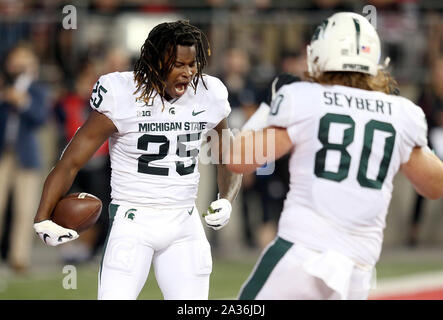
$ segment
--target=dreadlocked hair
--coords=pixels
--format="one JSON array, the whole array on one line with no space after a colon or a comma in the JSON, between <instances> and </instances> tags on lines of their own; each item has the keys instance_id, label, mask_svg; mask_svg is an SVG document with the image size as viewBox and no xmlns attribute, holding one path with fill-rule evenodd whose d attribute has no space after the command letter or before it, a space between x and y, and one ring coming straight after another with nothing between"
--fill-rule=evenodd
<instances>
[{"instance_id":1,"label":"dreadlocked hair","mask_svg":"<svg viewBox=\"0 0 443 320\"><path fill-rule=\"evenodd\" d=\"M209 43L204 33L196 27L191 25L188 21L180 20L179 21L168 23L161 23L152 29L141 49L141 54L134 67L134 78L136 82L136 90L134 94L139 94L136 100L140 100L148 104L150 99L160 94L162 103L164 108L164 101L166 85L166 78L172 69L176 59L176 51L177 45L192 46L194 45L196 49L196 56L197 72L192 81L192 86L195 92L200 79L207 90L206 84L203 79L203 75L202 71L207 64L207 56L210 56L210 52Z\"/></svg>"}]
</instances>

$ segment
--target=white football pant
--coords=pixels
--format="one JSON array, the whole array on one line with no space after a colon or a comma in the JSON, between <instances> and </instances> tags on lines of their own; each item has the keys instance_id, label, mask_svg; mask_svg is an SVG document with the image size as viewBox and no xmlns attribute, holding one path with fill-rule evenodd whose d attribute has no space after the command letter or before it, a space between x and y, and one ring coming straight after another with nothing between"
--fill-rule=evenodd
<instances>
[{"instance_id":1,"label":"white football pant","mask_svg":"<svg viewBox=\"0 0 443 320\"><path fill-rule=\"evenodd\" d=\"M150 270L151 263L153 264L156 278L165 299L187 300L194 299L204 300L208 299L210 274L212 270L212 260L210 246L208 242L196 207L177 209L155 209L143 207L132 207L110 204L110 229L99 273L98 299L102 300L109 299L136 299L144 286Z\"/></svg>"},{"instance_id":2,"label":"white football pant","mask_svg":"<svg viewBox=\"0 0 443 320\"><path fill-rule=\"evenodd\" d=\"M367 299L372 283L373 267L358 265L349 258L334 251L323 252L315 251L299 244L294 244L281 238L277 237L264 251L251 274L240 290L239 299L244 300L345 300L362 300Z\"/></svg>"}]
</instances>

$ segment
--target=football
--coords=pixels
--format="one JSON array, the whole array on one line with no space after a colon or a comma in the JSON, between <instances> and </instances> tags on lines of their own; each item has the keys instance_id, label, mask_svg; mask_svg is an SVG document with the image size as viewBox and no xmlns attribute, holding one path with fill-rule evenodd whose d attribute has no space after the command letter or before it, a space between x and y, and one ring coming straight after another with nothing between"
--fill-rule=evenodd
<instances>
[{"instance_id":1,"label":"football","mask_svg":"<svg viewBox=\"0 0 443 320\"><path fill-rule=\"evenodd\" d=\"M57 203L52 215L51 220L62 227L72 229L80 233L86 230L95 224L101 213L102 207L102 203L100 199L93 195L88 193L73 193L65 196Z\"/></svg>"}]
</instances>

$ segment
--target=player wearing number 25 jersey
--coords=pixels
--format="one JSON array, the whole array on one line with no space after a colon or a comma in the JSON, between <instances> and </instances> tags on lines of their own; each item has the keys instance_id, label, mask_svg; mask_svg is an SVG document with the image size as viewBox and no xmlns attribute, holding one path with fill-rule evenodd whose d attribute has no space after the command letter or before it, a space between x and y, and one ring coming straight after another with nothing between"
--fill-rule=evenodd
<instances>
[{"instance_id":1,"label":"player wearing number 25 jersey","mask_svg":"<svg viewBox=\"0 0 443 320\"><path fill-rule=\"evenodd\" d=\"M111 183L113 204L148 206L163 208L188 208L194 205L196 197L199 178L198 165L198 156L200 147L208 132L229 115L230 107L227 98L227 89L217 78L206 75L202 76L207 88L200 81L196 90L187 90L180 99L163 102L158 95L148 103L137 101L133 93L137 90L133 72L115 73L101 76L96 85L91 100L91 107L109 118L119 131L110 137L110 152L112 171Z\"/></svg>"},{"instance_id":2,"label":"player wearing number 25 jersey","mask_svg":"<svg viewBox=\"0 0 443 320\"><path fill-rule=\"evenodd\" d=\"M99 272L98 299L136 299L144 285L153 264L156 279L165 299L207 299L209 292L209 279L212 269L211 250L195 205L199 176L197 167L199 151L207 137L217 137L220 144L223 130L228 130L226 117L230 114L227 89L219 79L202 74L207 61L205 36L199 29L184 21L160 24L152 29L142 48L133 72L113 73L100 77L93 89L90 102L93 111L89 117L70 142L59 161L46 180L40 205L35 218L34 228L47 245L56 245L76 239L78 235L74 230L66 229L50 220L51 214L60 198L68 191L78 171L108 138L110 142L112 201L109 208L110 228ZM206 224L217 231L228 223L234 199L241 185L241 175L232 173L219 160L217 167L219 198L211 203L204 217ZM211 142L219 151L218 155L221 159L221 149L215 138Z\"/></svg>"},{"instance_id":3,"label":"player wearing number 25 jersey","mask_svg":"<svg viewBox=\"0 0 443 320\"><path fill-rule=\"evenodd\" d=\"M266 249L240 293L240 299L366 299L370 290L374 267L380 255L386 216L392 193L394 176L400 170L409 178L419 192L428 197L437 198L443 196L443 166L440 160L423 149L427 147L427 130L425 117L421 109L405 98L392 94L394 81L378 64L380 48L377 32L364 17L351 13L338 13L323 22L317 29L308 48L309 81L293 82L282 86L274 95L267 117L255 125L255 129L266 127L262 130L244 132L241 136L275 134L275 146L268 143L267 148L274 148L276 159L290 151L290 187L279 222L278 235L274 242ZM256 163L251 165L233 164L228 167L236 172L247 172L262 164ZM242 141L237 137L234 143L238 145Z\"/></svg>"}]
</instances>

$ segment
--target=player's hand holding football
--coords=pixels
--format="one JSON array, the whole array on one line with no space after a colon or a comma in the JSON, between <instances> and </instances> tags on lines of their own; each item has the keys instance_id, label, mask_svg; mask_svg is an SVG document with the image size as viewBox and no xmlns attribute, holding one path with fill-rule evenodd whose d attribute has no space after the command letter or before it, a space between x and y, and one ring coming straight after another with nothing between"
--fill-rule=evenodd
<instances>
[{"instance_id":1,"label":"player's hand holding football","mask_svg":"<svg viewBox=\"0 0 443 320\"><path fill-rule=\"evenodd\" d=\"M77 239L79 235L75 230L64 228L50 220L45 220L34 224L34 229L39 236L45 244L52 246L56 246L60 244L65 243Z\"/></svg>"},{"instance_id":2,"label":"player's hand holding football","mask_svg":"<svg viewBox=\"0 0 443 320\"><path fill-rule=\"evenodd\" d=\"M230 216L232 209L231 203L226 199L220 199L211 203L207 211L203 216L205 219L207 226L215 230L218 230L225 226L229 222Z\"/></svg>"}]
</instances>

